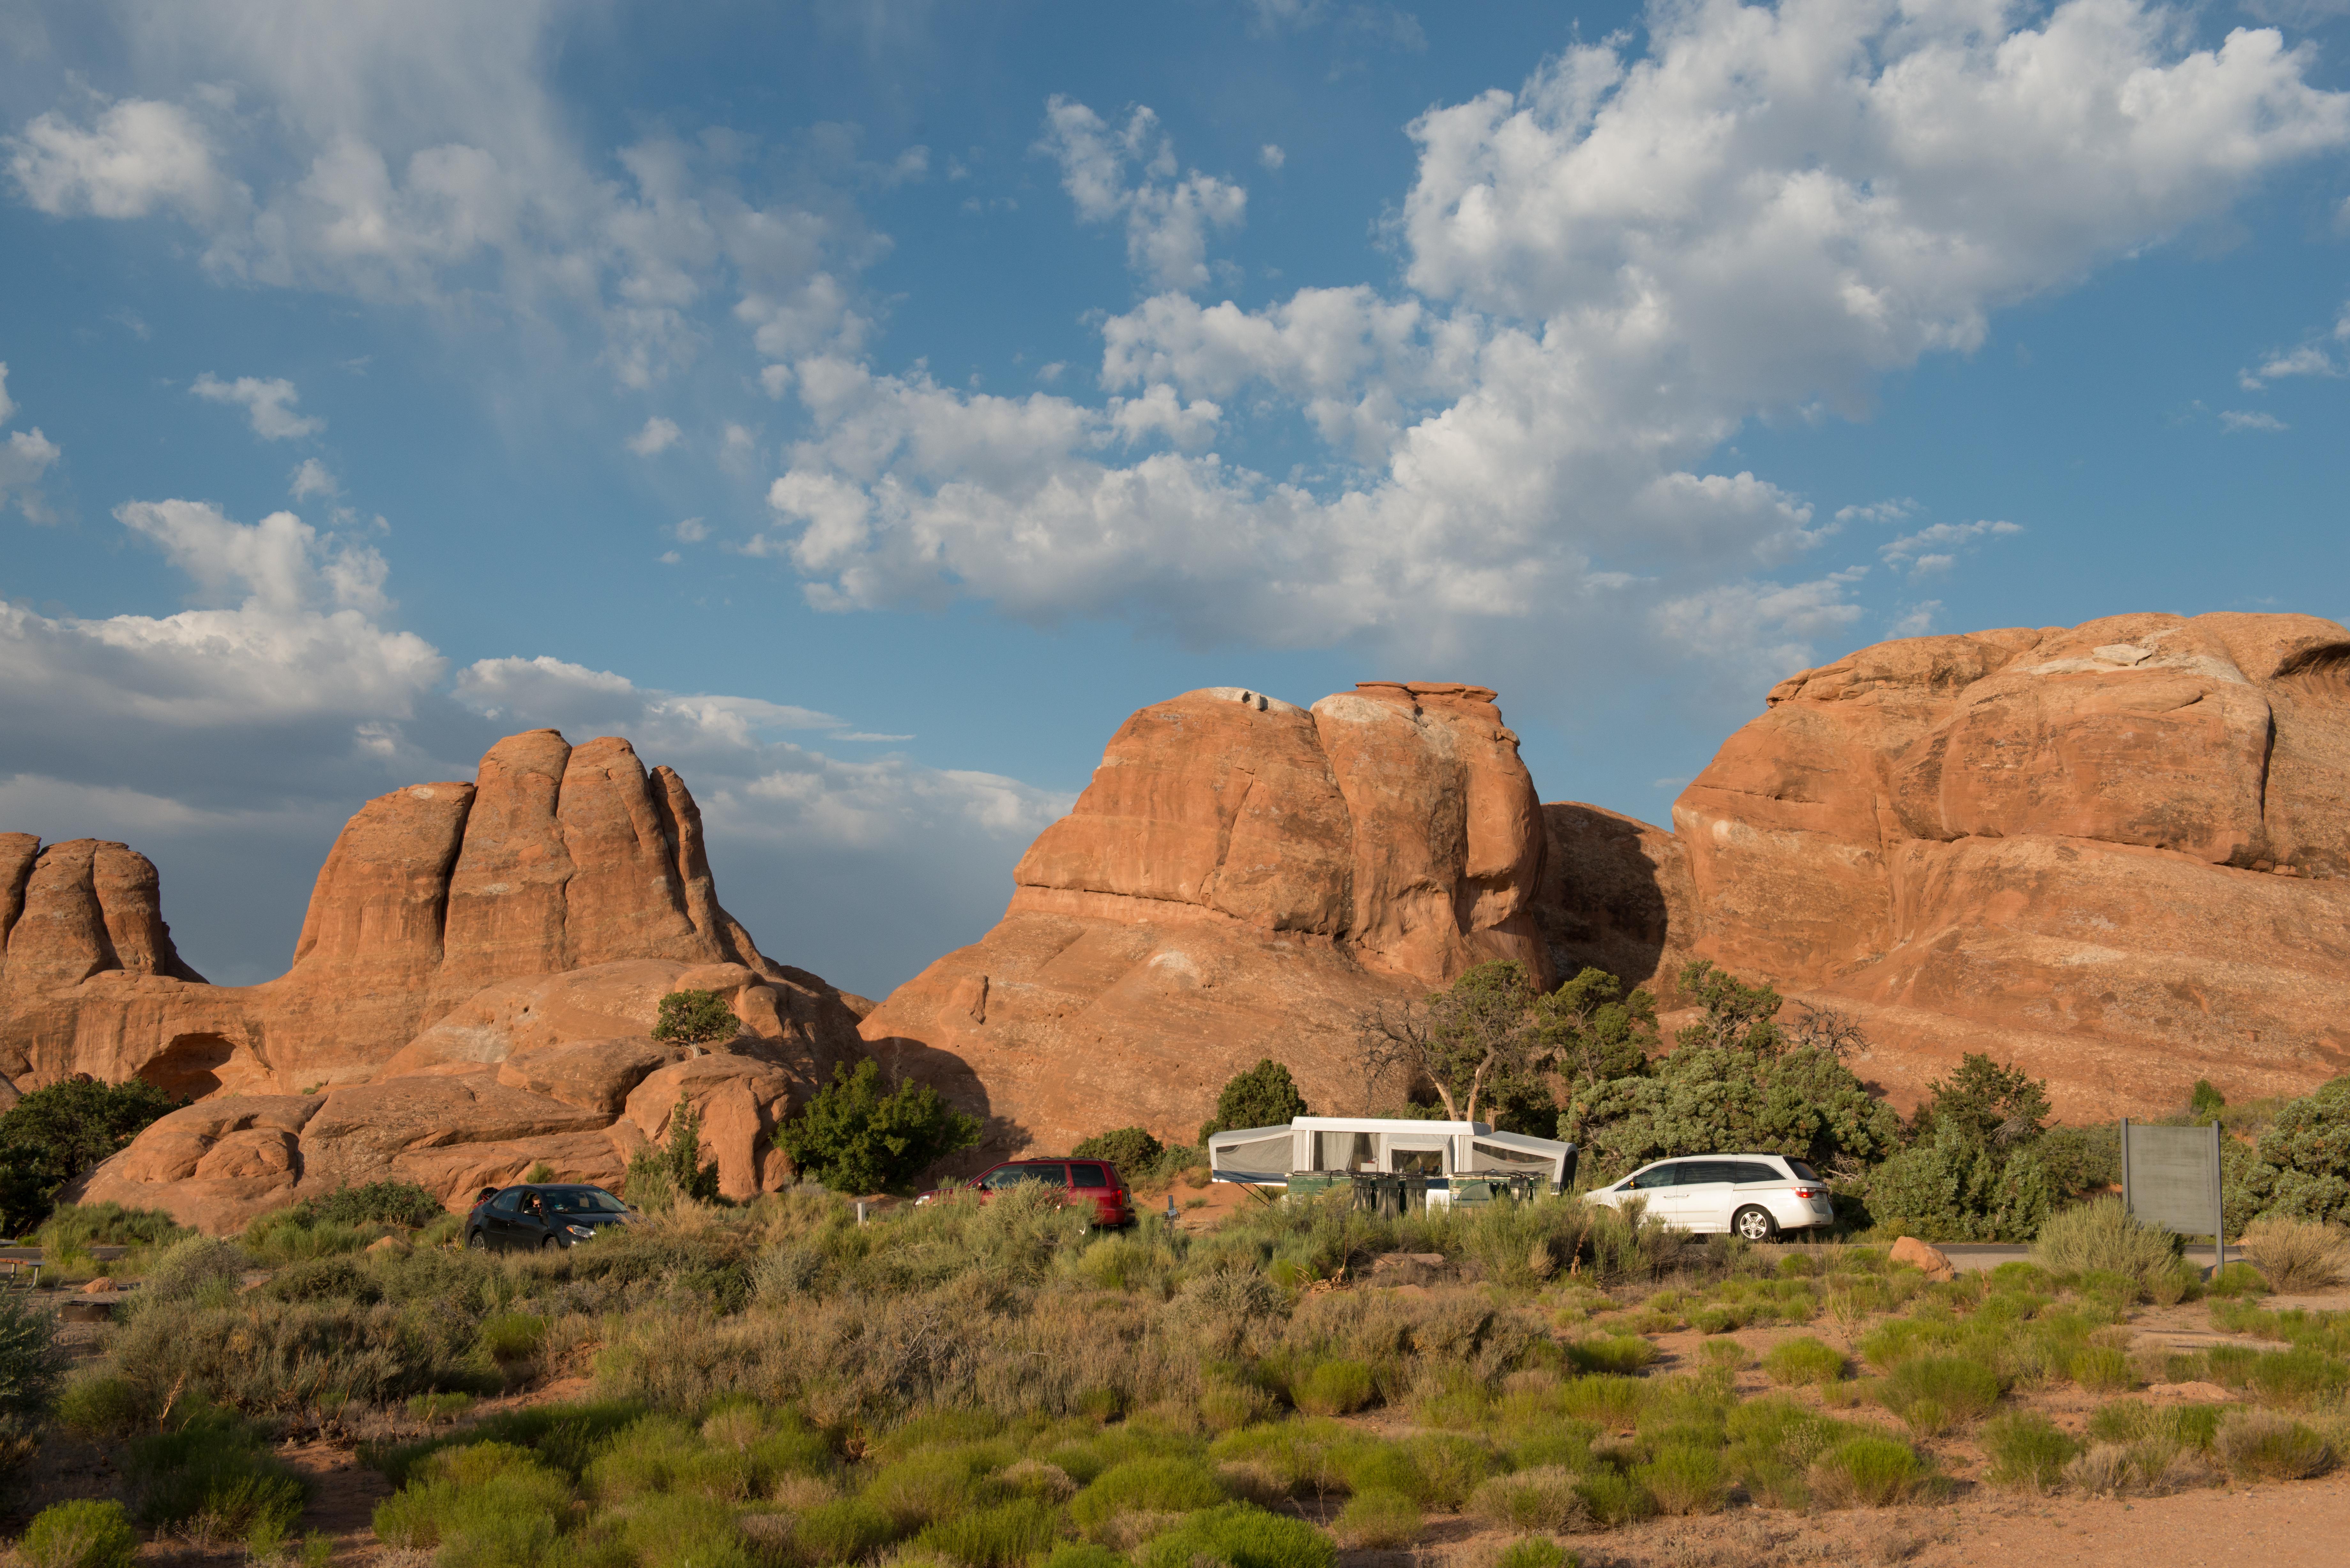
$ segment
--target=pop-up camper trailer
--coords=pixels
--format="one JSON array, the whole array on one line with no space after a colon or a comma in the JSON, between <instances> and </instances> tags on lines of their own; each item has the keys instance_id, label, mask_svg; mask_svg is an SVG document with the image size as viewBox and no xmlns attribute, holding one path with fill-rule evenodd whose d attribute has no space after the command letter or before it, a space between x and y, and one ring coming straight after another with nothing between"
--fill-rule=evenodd
<instances>
[{"instance_id":1,"label":"pop-up camper trailer","mask_svg":"<svg viewBox=\"0 0 2350 1568\"><path fill-rule=\"evenodd\" d=\"M1218 1181L1286 1187L1293 1191L1318 1190L1367 1173L1424 1178L1429 1197L1473 1201L1491 1196L1498 1184L1557 1193L1573 1179L1578 1151L1569 1143L1498 1131L1479 1122L1301 1116L1286 1126L1227 1131L1208 1139L1211 1178Z\"/></svg>"}]
</instances>

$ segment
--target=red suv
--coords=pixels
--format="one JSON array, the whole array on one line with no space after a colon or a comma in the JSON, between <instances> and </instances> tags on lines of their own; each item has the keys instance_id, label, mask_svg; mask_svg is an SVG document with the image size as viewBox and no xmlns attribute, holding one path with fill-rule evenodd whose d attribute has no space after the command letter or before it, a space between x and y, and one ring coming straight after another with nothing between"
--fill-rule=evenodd
<instances>
[{"instance_id":1,"label":"red suv","mask_svg":"<svg viewBox=\"0 0 2350 1568\"><path fill-rule=\"evenodd\" d=\"M1106 1161L1027 1158L1000 1164L983 1172L967 1186L977 1189L983 1201L993 1192L1021 1183L1036 1182L1058 1190L1065 1203L1090 1202L1095 1209L1095 1223L1105 1228L1124 1227L1134 1220L1130 1191L1114 1166ZM916 1201L923 1204L950 1191L967 1189L965 1184L923 1192Z\"/></svg>"}]
</instances>

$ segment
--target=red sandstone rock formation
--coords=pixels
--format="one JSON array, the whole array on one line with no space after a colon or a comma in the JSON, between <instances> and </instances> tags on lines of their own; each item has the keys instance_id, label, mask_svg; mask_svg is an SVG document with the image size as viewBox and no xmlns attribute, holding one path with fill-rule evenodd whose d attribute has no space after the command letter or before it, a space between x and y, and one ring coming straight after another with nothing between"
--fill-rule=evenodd
<instances>
[{"instance_id":1,"label":"red sandstone rock formation","mask_svg":"<svg viewBox=\"0 0 2350 1568\"><path fill-rule=\"evenodd\" d=\"M1553 859L1539 919L1560 967L1596 961L1669 994L1671 975L1689 956L1702 956L1859 1019L1874 1047L1857 1067L1906 1106L1966 1051L1987 1051L2048 1078L2059 1115L2075 1119L2173 1110L2201 1076L2234 1097L2300 1093L2350 1066L2350 631L2311 616L2119 616L2074 628L2015 629L1883 643L1780 683L1766 712L1733 735L1675 805L1673 834L1580 806L1546 806Z\"/></svg>"},{"instance_id":2,"label":"red sandstone rock formation","mask_svg":"<svg viewBox=\"0 0 2350 1568\"><path fill-rule=\"evenodd\" d=\"M476 782L414 785L370 802L348 823L321 869L288 973L254 988L213 988L179 961L161 919L154 867L121 846L82 841L39 849L27 835L0 836L0 1080L26 1090L79 1071L116 1081L137 1075L198 1103L166 1118L85 1183L86 1196L167 1209L210 1230L232 1229L256 1211L345 1181L413 1179L453 1199L546 1160L568 1179L617 1181L629 1150L662 1135L681 1093L697 1106L730 1196L775 1189L789 1174L767 1137L790 1104L862 1051L855 1025L868 1004L767 959L715 898L695 803L673 771L647 773L626 741L609 737L573 748L553 731L508 737L489 751ZM746 1031L712 1053L662 1045L649 1039L661 994L688 987L725 992Z\"/></svg>"},{"instance_id":3,"label":"red sandstone rock formation","mask_svg":"<svg viewBox=\"0 0 2350 1568\"><path fill-rule=\"evenodd\" d=\"M1543 873L1544 841L1537 796L1487 688L1380 681L1321 701L1309 711L1238 688L1198 691L1140 711L1119 728L1076 810L1040 836L1021 862L1006 918L979 943L938 960L869 1016L864 1032L877 1057L991 1117L984 1156L1031 1145L1058 1148L1108 1127L1136 1123L1189 1142L1225 1079L1267 1054L1287 1062L1315 1105L1352 1108L1366 1094L1344 1064L1357 1014L1372 1002L1418 994L1490 958L1515 958L1544 972L1547 959L1529 908Z\"/></svg>"}]
</instances>

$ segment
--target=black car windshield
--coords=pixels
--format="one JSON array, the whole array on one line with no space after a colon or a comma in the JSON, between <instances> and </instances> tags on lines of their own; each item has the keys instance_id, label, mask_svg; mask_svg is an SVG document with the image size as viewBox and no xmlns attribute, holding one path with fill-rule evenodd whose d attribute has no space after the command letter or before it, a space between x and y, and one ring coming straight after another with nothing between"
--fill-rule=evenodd
<instances>
[{"instance_id":1,"label":"black car windshield","mask_svg":"<svg viewBox=\"0 0 2350 1568\"><path fill-rule=\"evenodd\" d=\"M564 1213L616 1214L626 1212L626 1206L611 1194L591 1188L547 1189L546 1195L548 1203L556 1211Z\"/></svg>"}]
</instances>

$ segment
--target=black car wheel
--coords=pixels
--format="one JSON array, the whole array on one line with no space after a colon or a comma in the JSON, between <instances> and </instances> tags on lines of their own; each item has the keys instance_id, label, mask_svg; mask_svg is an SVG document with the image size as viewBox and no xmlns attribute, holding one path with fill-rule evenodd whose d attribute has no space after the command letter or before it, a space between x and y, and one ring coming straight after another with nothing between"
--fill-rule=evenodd
<instances>
[{"instance_id":1,"label":"black car wheel","mask_svg":"<svg viewBox=\"0 0 2350 1568\"><path fill-rule=\"evenodd\" d=\"M556 1250L562 1244L559 1237L553 1235L548 1235L544 1240L541 1245L541 1251Z\"/></svg>"},{"instance_id":2,"label":"black car wheel","mask_svg":"<svg viewBox=\"0 0 2350 1568\"><path fill-rule=\"evenodd\" d=\"M1748 1206L1739 1210L1733 1218L1732 1229L1737 1235L1751 1242L1766 1242L1773 1239L1777 1232L1777 1224L1768 1210L1757 1206Z\"/></svg>"},{"instance_id":3,"label":"black car wheel","mask_svg":"<svg viewBox=\"0 0 2350 1568\"><path fill-rule=\"evenodd\" d=\"M476 1228L469 1232L465 1243L468 1251L486 1252L487 1249L486 1235L483 1230Z\"/></svg>"}]
</instances>

